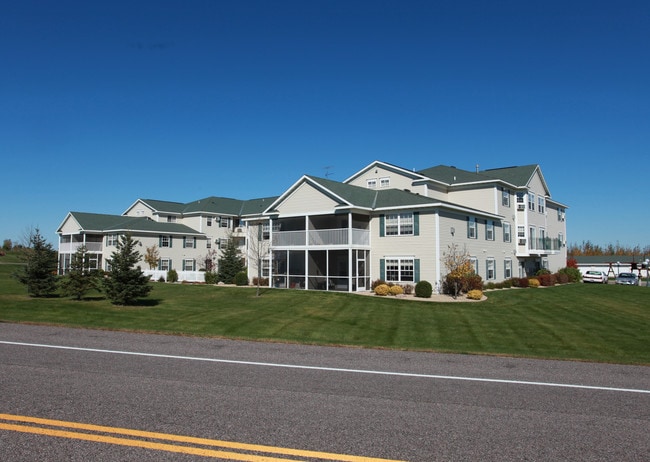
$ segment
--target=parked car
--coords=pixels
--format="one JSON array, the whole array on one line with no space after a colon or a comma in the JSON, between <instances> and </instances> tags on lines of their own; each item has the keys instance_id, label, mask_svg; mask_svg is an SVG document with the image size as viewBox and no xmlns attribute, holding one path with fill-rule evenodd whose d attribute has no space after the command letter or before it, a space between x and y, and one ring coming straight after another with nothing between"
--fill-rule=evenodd
<instances>
[{"instance_id":1,"label":"parked car","mask_svg":"<svg viewBox=\"0 0 650 462\"><path fill-rule=\"evenodd\" d=\"M639 280L637 275L633 273L619 273L619 274L616 278L616 284L629 285L639 285Z\"/></svg>"},{"instance_id":2,"label":"parked car","mask_svg":"<svg viewBox=\"0 0 650 462\"><path fill-rule=\"evenodd\" d=\"M607 274L603 271L597 270L587 270L583 275L583 282L588 283L601 283L605 284L608 282L608 278Z\"/></svg>"}]
</instances>

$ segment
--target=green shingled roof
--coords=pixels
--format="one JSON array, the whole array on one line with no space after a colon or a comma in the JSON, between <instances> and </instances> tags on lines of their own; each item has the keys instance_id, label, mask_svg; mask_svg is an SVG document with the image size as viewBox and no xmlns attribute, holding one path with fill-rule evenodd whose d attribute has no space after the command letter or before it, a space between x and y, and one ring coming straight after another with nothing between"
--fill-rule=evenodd
<instances>
[{"instance_id":1,"label":"green shingled roof","mask_svg":"<svg viewBox=\"0 0 650 462\"><path fill-rule=\"evenodd\" d=\"M494 178L499 179L518 187L525 187L528 183L538 167L536 164L520 166L483 170L480 174Z\"/></svg>"},{"instance_id":2,"label":"green shingled roof","mask_svg":"<svg viewBox=\"0 0 650 462\"><path fill-rule=\"evenodd\" d=\"M144 217L131 217L120 215L111 215L80 212L70 212L70 214L79 224L84 231L103 232L101 233L134 231L147 232L157 232L173 234L196 235L202 234L185 225L177 223L157 222Z\"/></svg>"}]
</instances>

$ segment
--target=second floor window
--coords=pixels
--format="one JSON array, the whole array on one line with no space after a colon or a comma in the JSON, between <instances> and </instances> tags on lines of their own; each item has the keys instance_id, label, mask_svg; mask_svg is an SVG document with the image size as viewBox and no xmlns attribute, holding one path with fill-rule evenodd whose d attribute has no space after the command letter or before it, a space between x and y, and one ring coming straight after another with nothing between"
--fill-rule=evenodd
<instances>
[{"instance_id":1,"label":"second floor window","mask_svg":"<svg viewBox=\"0 0 650 462\"><path fill-rule=\"evenodd\" d=\"M494 240L494 221L492 220L487 220L486 223L486 237L485 235L486 240Z\"/></svg>"},{"instance_id":2,"label":"second floor window","mask_svg":"<svg viewBox=\"0 0 650 462\"><path fill-rule=\"evenodd\" d=\"M474 217L468 217L467 226L467 237L470 239L477 239L477 225L476 218Z\"/></svg>"},{"instance_id":3,"label":"second floor window","mask_svg":"<svg viewBox=\"0 0 650 462\"><path fill-rule=\"evenodd\" d=\"M184 248L194 248L195 246L195 237L190 237L185 237L184 240Z\"/></svg>"},{"instance_id":4,"label":"second floor window","mask_svg":"<svg viewBox=\"0 0 650 462\"><path fill-rule=\"evenodd\" d=\"M413 213L408 213L392 214L386 215L385 222L385 236L410 235L414 235L414 226Z\"/></svg>"},{"instance_id":5,"label":"second floor window","mask_svg":"<svg viewBox=\"0 0 650 462\"><path fill-rule=\"evenodd\" d=\"M159 243L159 247L172 247L172 240L170 236L160 236Z\"/></svg>"},{"instance_id":6,"label":"second floor window","mask_svg":"<svg viewBox=\"0 0 650 462\"><path fill-rule=\"evenodd\" d=\"M538 209L539 213L544 213L545 209L545 201L544 197L540 196L538 198Z\"/></svg>"},{"instance_id":7,"label":"second floor window","mask_svg":"<svg viewBox=\"0 0 650 462\"><path fill-rule=\"evenodd\" d=\"M504 242L511 242L511 227L510 223L504 221L503 226L503 238Z\"/></svg>"},{"instance_id":8,"label":"second floor window","mask_svg":"<svg viewBox=\"0 0 650 462\"><path fill-rule=\"evenodd\" d=\"M506 189L503 189L502 194L502 206L506 207L510 207L510 191Z\"/></svg>"},{"instance_id":9,"label":"second floor window","mask_svg":"<svg viewBox=\"0 0 650 462\"><path fill-rule=\"evenodd\" d=\"M529 193L528 196L528 207L530 211L534 211L535 209L535 194L531 193Z\"/></svg>"},{"instance_id":10,"label":"second floor window","mask_svg":"<svg viewBox=\"0 0 650 462\"><path fill-rule=\"evenodd\" d=\"M118 243L118 236L117 234L113 234L111 235L107 235L106 238L106 245L109 246L116 246Z\"/></svg>"}]
</instances>

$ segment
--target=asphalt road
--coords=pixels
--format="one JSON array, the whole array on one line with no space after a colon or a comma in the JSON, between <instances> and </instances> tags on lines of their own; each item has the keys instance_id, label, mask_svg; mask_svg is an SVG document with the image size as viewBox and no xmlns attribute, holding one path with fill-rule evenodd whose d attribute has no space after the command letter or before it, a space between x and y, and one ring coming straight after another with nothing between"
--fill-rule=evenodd
<instances>
[{"instance_id":1,"label":"asphalt road","mask_svg":"<svg viewBox=\"0 0 650 462\"><path fill-rule=\"evenodd\" d=\"M476 356L276 344L32 326L0 323L0 461L86 461L90 460L185 461L217 459L250 460L370 460L374 458L415 461L533 461L562 460L585 461L650 461L650 368L644 367Z\"/></svg>"}]
</instances>

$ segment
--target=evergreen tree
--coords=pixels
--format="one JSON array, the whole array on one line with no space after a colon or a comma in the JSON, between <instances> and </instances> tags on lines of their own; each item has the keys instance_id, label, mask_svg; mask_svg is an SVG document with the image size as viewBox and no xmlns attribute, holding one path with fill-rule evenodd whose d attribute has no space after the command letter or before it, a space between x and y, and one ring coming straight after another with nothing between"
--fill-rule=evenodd
<instances>
[{"instance_id":1,"label":"evergreen tree","mask_svg":"<svg viewBox=\"0 0 650 462\"><path fill-rule=\"evenodd\" d=\"M56 290L57 253L53 248L51 244L46 242L37 228L29 237L29 246L26 250L25 254L26 258L26 265L22 270L14 274L18 281L25 285L30 296L35 297L45 297L53 294Z\"/></svg>"},{"instance_id":2,"label":"evergreen tree","mask_svg":"<svg viewBox=\"0 0 650 462\"><path fill-rule=\"evenodd\" d=\"M89 259L86 246L81 245L72 256L70 267L61 282L61 288L63 295L73 297L79 300L90 290L98 287L98 271L91 271L89 265Z\"/></svg>"},{"instance_id":3,"label":"evergreen tree","mask_svg":"<svg viewBox=\"0 0 650 462\"><path fill-rule=\"evenodd\" d=\"M137 264L140 259L140 254L135 248L138 241L133 240L131 236L127 234L120 237L115 250L108 261L110 268L107 276L104 280L104 290L108 298L113 304L122 305L126 305L133 304L137 298L147 296L152 288L149 282L149 277L145 275Z\"/></svg>"},{"instance_id":4,"label":"evergreen tree","mask_svg":"<svg viewBox=\"0 0 650 462\"><path fill-rule=\"evenodd\" d=\"M222 251L222 256L218 262L218 280L227 284L231 284L234 283L235 276L245 268L240 250L237 245L236 241L230 236L225 247Z\"/></svg>"}]
</instances>

